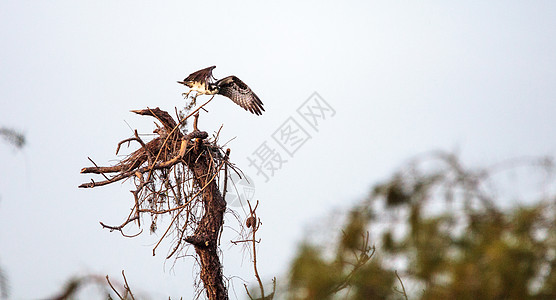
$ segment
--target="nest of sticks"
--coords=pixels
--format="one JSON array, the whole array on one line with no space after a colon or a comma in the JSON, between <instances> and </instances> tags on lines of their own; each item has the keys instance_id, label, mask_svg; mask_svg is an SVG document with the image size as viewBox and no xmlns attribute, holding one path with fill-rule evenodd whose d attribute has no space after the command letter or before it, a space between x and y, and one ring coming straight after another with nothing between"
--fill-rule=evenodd
<instances>
[{"instance_id":1,"label":"nest of sticks","mask_svg":"<svg viewBox=\"0 0 556 300\"><path fill-rule=\"evenodd\" d=\"M143 141L135 129L134 136L117 143L116 155L124 144L136 143L141 147L112 166L99 166L91 160L94 166L83 168L80 173L102 175L104 180L82 183L79 188L94 188L124 180L131 180L136 188L132 191L134 203L130 213L123 223L116 226L100 223L105 228L118 231L126 237L132 237L142 233L142 228L137 234L126 234L124 230L128 224L135 222L141 228L142 215L150 216L150 231L155 232L161 223L168 227L153 250L153 256L157 247L164 238L171 237L174 243L168 258L183 248L185 240L193 245L216 241L217 237L208 227L212 226L221 227L226 204L219 188L221 173L227 178L228 165L234 168L228 161L229 149L225 151L215 144L218 136L211 142L206 132L198 130L197 126L199 114L194 112L177 122L165 111L156 108L131 111L137 114L154 117L160 123L154 131L156 137L147 142ZM193 132L186 134L180 130L180 126L192 115L194 117ZM216 215L211 216L209 222L202 223L208 212L205 208L210 206ZM161 216L170 215L169 222L160 222ZM223 183L225 191L226 180L224 178Z\"/></svg>"}]
</instances>

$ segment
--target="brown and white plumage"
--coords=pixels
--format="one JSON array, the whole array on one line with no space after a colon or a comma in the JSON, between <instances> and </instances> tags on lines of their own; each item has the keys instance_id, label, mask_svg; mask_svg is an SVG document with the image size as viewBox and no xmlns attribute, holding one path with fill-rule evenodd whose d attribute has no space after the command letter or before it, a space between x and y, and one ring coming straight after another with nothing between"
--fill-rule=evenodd
<instances>
[{"instance_id":1,"label":"brown and white plumage","mask_svg":"<svg viewBox=\"0 0 556 300\"><path fill-rule=\"evenodd\" d=\"M178 83L188 86L190 90L188 94L193 91L197 92L199 94L208 94L209 89L209 85L214 81L214 77L212 75L212 71L216 66L212 66L192 73L182 81L178 81Z\"/></svg>"},{"instance_id":2,"label":"brown and white plumage","mask_svg":"<svg viewBox=\"0 0 556 300\"><path fill-rule=\"evenodd\" d=\"M229 76L214 82L215 79L212 75L212 71L216 66L212 66L195 72L191 74L182 81L177 82L187 86L191 89L186 93L187 97L192 91L196 92L194 99L199 95L210 95L219 94L227 97L246 110L257 115L261 115L264 110L262 101L259 98L245 83L235 76Z\"/></svg>"},{"instance_id":3,"label":"brown and white plumage","mask_svg":"<svg viewBox=\"0 0 556 300\"><path fill-rule=\"evenodd\" d=\"M262 101L259 98L245 83L235 76L229 76L215 82L218 89L218 94L225 96L229 98L234 102L246 110L257 115L261 115L264 110Z\"/></svg>"}]
</instances>

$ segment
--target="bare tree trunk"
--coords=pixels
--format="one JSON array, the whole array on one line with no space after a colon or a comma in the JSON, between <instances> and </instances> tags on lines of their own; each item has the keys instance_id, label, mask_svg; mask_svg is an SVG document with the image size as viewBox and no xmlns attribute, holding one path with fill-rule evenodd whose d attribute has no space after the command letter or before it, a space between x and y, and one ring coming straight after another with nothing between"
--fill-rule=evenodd
<instances>
[{"instance_id":1,"label":"bare tree trunk","mask_svg":"<svg viewBox=\"0 0 556 300\"><path fill-rule=\"evenodd\" d=\"M183 240L193 245L199 258L201 270L200 275L209 300L228 300L227 288L224 284L222 268L218 255L218 238L223 226L223 218L226 208L226 204L219 190L216 179L220 170L227 160L229 152L224 157L217 146L206 140L208 133L197 130L198 112L195 116L193 132L185 135L179 130L177 122L165 111L155 108L153 109L135 110L134 113L155 117L165 127L155 130L160 136L145 144L135 131L135 137L120 142L118 149L121 144L132 140L140 143L142 147L123 160L118 165L110 167L90 167L81 169L81 173L90 173L101 174L107 179L99 182L93 181L80 185L81 188L91 188L112 183L135 176L141 178L141 182L134 194L136 202L135 215L130 217L120 226L107 226L101 223L102 227L121 231L123 227L135 220L140 220L139 214L150 209L141 209L139 204L145 201L139 201L137 196L151 178L152 172L158 170L169 170L174 165L183 163L193 174L194 185L201 191L201 202L203 206L203 214L191 236L187 236ZM106 177L103 173L119 173L111 178ZM217 164L213 158L216 154L219 158ZM148 178L143 181L143 174ZM145 163L149 165L143 167Z\"/></svg>"},{"instance_id":2,"label":"bare tree trunk","mask_svg":"<svg viewBox=\"0 0 556 300\"><path fill-rule=\"evenodd\" d=\"M202 192L202 196L204 209L204 213L193 235L185 238L186 241L194 246L196 252L200 259L201 268L200 277L206 290L208 299L213 300L223 300L228 299L228 293L223 281L223 276L222 267L218 255L218 237L223 225L223 218L226 208L226 204L220 192L215 180L217 173L220 170L208 164L211 160L208 153L211 151L203 141L208 135L204 132L199 132L197 128L198 114L196 114L194 124L194 131L186 136L186 140L192 136L202 136L202 138L196 138L192 144L188 148L192 147L190 154L185 156L183 160L189 169L193 170L195 183ZM150 114L154 112L154 116L161 121L167 129L175 128L176 124L167 112L158 110L156 111L150 110L144 114Z\"/></svg>"},{"instance_id":3,"label":"bare tree trunk","mask_svg":"<svg viewBox=\"0 0 556 300\"><path fill-rule=\"evenodd\" d=\"M228 299L227 291L223 281L222 267L217 253L218 243L218 236L221 231L223 224L223 216L226 209L226 203L223 198L214 179L215 175L204 159L197 160L198 155L188 155L186 164L192 169L195 175L195 181L199 188L203 189L202 196L204 208L204 213L199 224L193 235L185 238L186 241L194 245L196 252L200 259L201 269L200 278L202 279L207 295L209 299ZM202 148L198 148L198 152L206 152Z\"/></svg>"}]
</instances>

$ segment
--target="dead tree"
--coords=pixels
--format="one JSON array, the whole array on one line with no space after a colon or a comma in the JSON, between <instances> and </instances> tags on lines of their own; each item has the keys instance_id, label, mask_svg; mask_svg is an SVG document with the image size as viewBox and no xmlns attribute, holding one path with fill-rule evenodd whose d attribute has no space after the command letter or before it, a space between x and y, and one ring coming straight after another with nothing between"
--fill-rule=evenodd
<instances>
[{"instance_id":1,"label":"dead tree","mask_svg":"<svg viewBox=\"0 0 556 300\"><path fill-rule=\"evenodd\" d=\"M162 216L170 216L170 224L153 250L153 256L161 240L165 238L172 238L174 244L167 257L170 258L189 244L193 245L200 265L200 276L208 299L228 299L227 289L223 280L222 266L218 254L218 242L223 223L223 217L226 210L226 203L219 189L220 173L225 168L234 166L228 162L229 150L224 151L216 144L217 136L211 142L206 132L198 130L197 125L199 115L197 112L204 104L195 111L177 122L166 112L158 108L132 111L137 114L154 117L162 126L153 131L158 135L146 144L135 130L134 137L121 141L117 147L116 154L124 143L137 142L141 147L112 167L99 167L91 160L94 166L81 169L81 173L101 174L105 180L81 184L79 188L93 188L124 180L133 181L136 189L131 191L133 195L133 207L127 219L120 226L112 226L101 223L104 228L121 232L126 237L137 236L124 233L128 225L135 222L140 228L143 216L150 216L151 220L150 231L156 231ZM180 130L180 126L192 115L194 116L193 131L187 134Z\"/></svg>"}]
</instances>

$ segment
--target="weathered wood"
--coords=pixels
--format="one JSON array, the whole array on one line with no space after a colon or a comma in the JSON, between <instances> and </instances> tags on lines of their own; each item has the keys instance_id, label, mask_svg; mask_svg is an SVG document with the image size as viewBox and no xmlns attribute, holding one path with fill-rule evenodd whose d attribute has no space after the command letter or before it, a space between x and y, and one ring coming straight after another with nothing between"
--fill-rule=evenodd
<instances>
[{"instance_id":1,"label":"weathered wood","mask_svg":"<svg viewBox=\"0 0 556 300\"><path fill-rule=\"evenodd\" d=\"M78 187L85 188L90 188L108 184L127 178L135 176L143 179L143 174L149 174L144 182L148 182L152 171L166 169L170 170L174 165L182 163L193 173L193 183L200 189L203 208L203 214L192 235L183 239L193 245L198 256L201 267L200 276L207 294L208 299L215 300L228 299L228 293L223 278L222 267L218 255L218 236L222 229L226 204L221 194L215 179L220 169L215 166L211 154L215 147L205 140L209 134L197 129L198 114L195 115L194 131L188 134L184 134L179 130L177 122L165 111L155 108L149 109L133 110L134 113L155 117L164 127L154 131L160 136L145 144L136 133L136 137L122 141L127 142L135 141L141 144L141 148L135 151L125 159L115 166L107 167L89 167L81 169L81 173L92 173L96 174L119 173L103 181L84 183ZM139 207L136 208L137 215L133 217L138 219ZM115 228L121 231L122 226Z\"/></svg>"}]
</instances>

